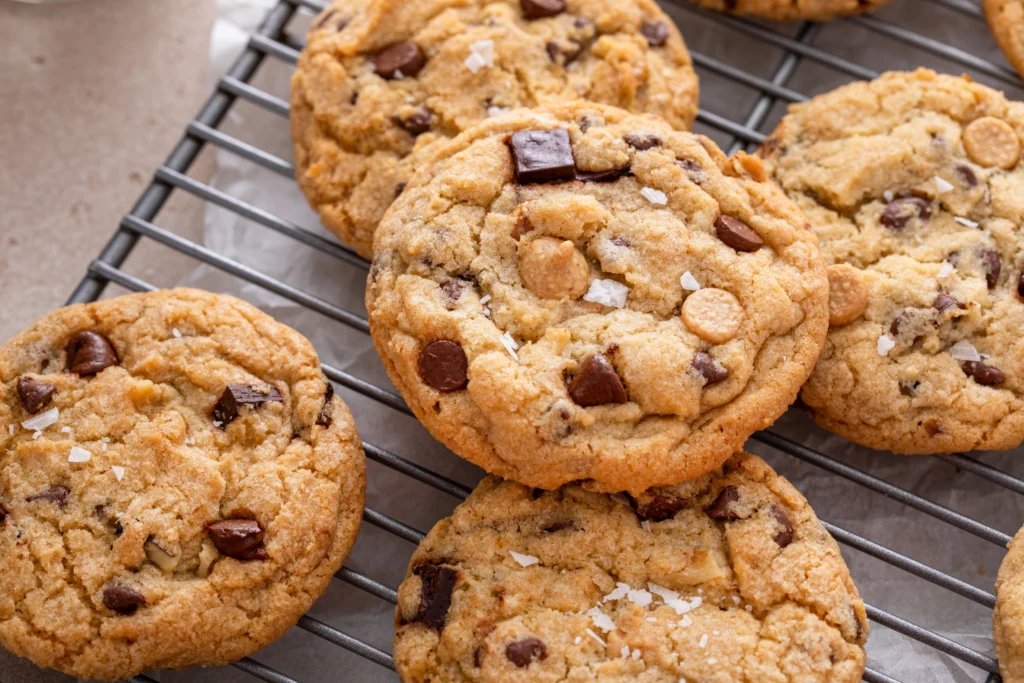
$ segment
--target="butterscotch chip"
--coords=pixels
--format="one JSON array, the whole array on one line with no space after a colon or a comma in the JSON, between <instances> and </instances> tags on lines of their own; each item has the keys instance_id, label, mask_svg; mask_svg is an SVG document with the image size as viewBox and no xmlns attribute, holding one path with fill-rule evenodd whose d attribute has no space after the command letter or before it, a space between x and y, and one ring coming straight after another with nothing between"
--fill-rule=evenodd
<instances>
[{"instance_id":1,"label":"butterscotch chip","mask_svg":"<svg viewBox=\"0 0 1024 683\"><path fill-rule=\"evenodd\" d=\"M520 256L519 268L522 279L527 288L542 298L555 299L566 297L576 300L585 293L589 286L589 267L585 257L575 247L571 241L545 237L540 238L521 244L519 252Z\"/></svg>"},{"instance_id":2,"label":"butterscotch chip","mask_svg":"<svg viewBox=\"0 0 1024 683\"><path fill-rule=\"evenodd\" d=\"M734 295L724 290L713 288L704 288L688 296L682 307L682 317L688 329L703 339L714 344L721 344L731 340L737 336L743 323L745 314L742 306Z\"/></svg>"},{"instance_id":3,"label":"butterscotch chip","mask_svg":"<svg viewBox=\"0 0 1024 683\"><path fill-rule=\"evenodd\" d=\"M981 166L1008 169L1013 168L1019 160L1021 151L1021 142L1015 130L1005 121L992 117L983 117L972 122L963 131L963 144L970 159Z\"/></svg>"},{"instance_id":4,"label":"butterscotch chip","mask_svg":"<svg viewBox=\"0 0 1024 683\"><path fill-rule=\"evenodd\" d=\"M864 606L836 544L802 496L762 460L740 452L719 469L690 482L643 492L632 499L591 492L577 483L546 492L492 477L485 478L451 517L438 523L417 548L397 595L394 648L396 667L403 681L443 683L571 682L575 683L713 681L858 683L863 676L868 625ZM718 515L714 501L728 498L728 511ZM572 662L572 676L566 676L566 662Z\"/></svg>"},{"instance_id":5,"label":"butterscotch chip","mask_svg":"<svg viewBox=\"0 0 1024 683\"><path fill-rule=\"evenodd\" d=\"M866 309L868 297L868 288L861 273L858 269L846 264L836 264L827 269L830 289L829 304L829 312L830 326L834 327L849 324L861 316Z\"/></svg>"}]
</instances>

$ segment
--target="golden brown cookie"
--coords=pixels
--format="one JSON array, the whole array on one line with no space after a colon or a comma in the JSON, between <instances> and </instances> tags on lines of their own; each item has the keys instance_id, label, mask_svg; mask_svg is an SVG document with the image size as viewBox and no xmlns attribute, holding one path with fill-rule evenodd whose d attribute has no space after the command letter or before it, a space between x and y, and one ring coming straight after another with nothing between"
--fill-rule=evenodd
<instances>
[{"instance_id":1,"label":"golden brown cookie","mask_svg":"<svg viewBox=\"0 0 1024 683\"><path fill-rule=\"evenodd\" d=\"M222 664L242 658L281 636L319 598L353 546L363 512L365 460L351 415L323 376L315 351L306 339L239 299L180 289L120 297L52 312L0 348L0 643L13 653L84 679L121 679L152 669Z\"/></svg>"},{"instance_id":2,"label":"golden brown cookie","mask_svg":"<svg viewBox=\"0 0 1024 683\"><path fill-rule=\"evenodd\" d=\"M754 15L778 21L808 20L822 22L845 16L849 16L871 12L887 4L891 0L690 0L696 4L720 12L732 14Z\"/></svg>"},{"instance_id":3,"label":"golden brown cookie","mask_svg":"<svg viewBox=\"0 0 1024 683\"><path fill-rule=\"evenodd\" d=\"M993 635L1003 683L1024 683L1024 530L1018 532L1008 545L1009 550L1000 567L995 587L996 591L996 604L993 616Z\"/></svg>"},{"instance_id":4,"label":"golden brown cookie","mask_svg":"<svg viewBox=\"0 0 1024 683\"><path fill-rule=\"evenodd\" d=\"M531 683L539 681L678 683L682 681L752 681L854 683L863 676L868 626L864 607L837 546L815 516L804 498L760 459L741 452L721 469L685 484L647 492L632 500L622 496L592 493L575 484L545 493L490 476L451 516L436 525L414 554L405 580L399 588L394 647L396 667L405 683Z\"/></svg>"},{"instance_id":5,"label":"golden brown cookie","mask_svg":"<svg viewBox=\"0 0 1024 683\"><path fill-rule=\"evenodd\" d=\"M1024 3L1020 0L982 0L982 5L987 21L996 40L1011 65L1024 77Z\"/></svg>"},{"instance_id":6,"label":"golden brown cookie","mask_svg":"<svg viewBox=\"0 0 1024 683\"><path fill-rule=\"evenodd\" d=\"M675 130L661 120L598 105L574 103L537 111L522 110L467 131L438 153L439 161L418 174L381 223L367 289L367 306L373 340L394 382L425 427L457 454L500 476L545 489L584 479L597 491L636 491L693 478L721 466L753 432L771 424L793 400L817 359L827 326L827 277L806 219L764 175L758 159L742 155L729 160L709 139Z\"/></svg>"},{"instance_id":7,"label":"golden brown cookie","mask_svg":"<svg viewBox=\"0 0 1024 683\"><path fill-rule=\"evenodd\" d=\"M810 219L833 280L832 327L819 363L801 395L820 425L866 446L906 453L933 453L1014 448L1024 440L1024 281L1024 241L1019 228L1024 220L1024 166L1021 162L1021 135L1024 131L1024 104L1009 101L1000 93L966 79L923 71L887 73L875 81L854 83L794 107L761 149L770 173Z\"/></svg>"},{"instance_id":8,"label":"golden brown cookie","mask_svg":"<svg viewBox=\"0 0 1024 683\"><path fill-rule=\"evenodd\" d=\"M436 144L491 116L552 101L587 99L660 115L678 128L688 129L696 115L698 83L686 47L672 21L650 0L379 0L374 2L338 0L316 20L292 82L291 113L298 183L325 226L369 260L374 232L383 214Z\"/></svg>"}]
</instances>

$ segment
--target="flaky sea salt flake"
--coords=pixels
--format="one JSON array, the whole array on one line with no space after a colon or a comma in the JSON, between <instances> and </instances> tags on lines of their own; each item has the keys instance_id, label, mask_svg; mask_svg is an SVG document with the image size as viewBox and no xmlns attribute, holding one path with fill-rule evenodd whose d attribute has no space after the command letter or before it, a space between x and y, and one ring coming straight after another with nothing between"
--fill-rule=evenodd
<instances>
[{"instance_id":1,"label":"flaky sea salt flake","mask_svg":"<svg viewBox=\"0 0 1024 683\"><path fill-rule=\"evenodd\" d=\"M641 188L641 194L649 201L653 204L663 206L667 204L667 197L665 193L659 190L647 187Z\"/></svg>"},{"instance_id":2,"label":"flaky sea salt flake","mask_svg":"<svg viewBox=\"0 0 1024 683\"><path fill-rule=\"evenodd\" d=\"M539 563L539 558L529 555L521 554L514 551L510 551L512 558L523 567L528 567L533 565Z\"/></svg>"},{"instance_id":3,"label":"flaky sea salt flake","mask_svg":"<svg viewBox=\"0 0 1024 683\"><path fill-rule=\"evenodd\" d=\"M487 110L488 116L492 118L495 117L501 116L512 110L507 107L494 106L490 106Z\"/></svg>"},{"instance_id":4,"label":"flaky sea salt flake","mask_svg":"<svg viewBox=\"0 0 1024 683\"><path fill-rule=\"evenodd\" d=\"M587 611L587 616L591 619L594 625L606 632L612 631L616 629L614 621L597 607L594 607Z\"/></svg>"},{"instance_id":5,"label":"flaky sea salt flake","mask_svg":"<svg viewBox=\"0 0 1024 683\"><path fill-rule=\"evenodd\" d=\"M584 301L601 304L607 306L621 309L626 305L629 289L630 288L614 280L600 279L596 279L591 282L589 290L583 297Z\"/></svg>"},{"instance_id":6,"label":"flaky sea salt flake","mask_svg":"<svg viewBox=\"0 0 1024 683\"><path fill-rule=\"evenodd\" d=\"M36 431L41 431L56 423L59 418L59 408L53 408L47 411L22 422L22 427L27 430Z\"/></svg>"},{"instance_id":7,"label":"flaky sea salt flake","mask_svg":"<svg viewBox=\"0 0 1024 683\"><path fill-rule=\"evenodd\" d=\"M121 466L112 466L112 471L117 481L122 481L125 473L125 468Z\"/></svg>"},{"instance_id":8,"label":"flaky sea salt flake","mask_svg":"<svg viewBox=\"0 0 1024 683\"><path fill-rule=\"evenodd\" d=\"M979 223L963 217L955 216L954 219L957 223L969 228L979 228Z\"/></svg>"},{"instance_id":9,"label":"flaky sea salt flake","mask_svg":"<svg viewBox=\"0 0 1024 683\"><path fill-rule=\"evenodd\" d=\"M649 533L651 533L651 528L650 521L648 520L644 520L641 522L641 526L643 530Z\"/></svg>"},{"instance_id":10,"label":"flaky sea salt flake","mask_svg":"<svg viewBox=\"0 0 1024 683\"><path fill-rule=\"evenodd\" d=\"M653 600L652 594L645 590L640 589L638 590L630 590L627 596L628 600L639 607L645 607L650 604Z\"/></svg>"},{"instance_id":11,"label":"flaky sea salt flake","mask_svg":"<svg viewBox=\"0 0 1024 683\"><path fill-rule=\"evenodd\" d=\"M937 274L937 278L943 278L947 277L954 272L954 266L950 263L944 261Z\"/></svg>"},{"instance_id":12,"label":"flaky sea salt flake","mask_svg":"<svg viewBox=\"0 0 1024 683\"><path fill-rule=\"evenodd\" d=\"M630 654L630 650L628 646L624 644L620 650L620 654L623 659L629 658Z\"/></svg>"},{"instance_id":13,"label":"flaky sea salt flake","mask_svg":"<svg viewBox=\"0 0 1024 683\"><path fill-rule=\"evenodd\" d=\"M578 645L582 642L582 638L581 636L577 636L574 640L574 644L577 645Z\"/></svg>"},{"instance_id":14,"label":"flaky sea salt flake","mask_svg":"<svg viewBox=\"0 0 1024 683\"><path fill-rule=\"evenodd\" d=\"M68 462L73 463L82 463L90 461L92 457L91 452L78 446L73 446L68 457Z\"/></svg>"},{"instance_id":15,"label":"flaky sea salt flake","mask_svg":"<svg viewBox=\"0 0 1024 683\"><path fill-rule=\"evenodd\" d=\"M882 335L878 338L877 345L877 352L879 356L887 356L889 352L895 347L895 342L886 335Z\"/></svg>"},{"instance_id":16,"label":"flaky sea salt flake","mask_svg":"<svg viewBox=\"0 0 1024 683\"><path fill-rule=\"evenodd\" d=\"M941 194L951 191L954 189L953 185L939 176L934 177L937 192Z\"/></svg>"},{"instance_id":17,"label":"flaky sea salt flake","mask_svg":"<svg viewBox=\"0 0 1024 683\"><path fill-rule=\"evenodd\" d=\"M499 340L513 359L518 362L518 356L516 352L518 345L511 336L509 332L506 331L499 339Z\"/></svg>"},{"instance_id":18,"label":"flaky sea salt flake","mask_svg":"<svg viewBox=\"0 0 1024 683\"><path fill-rule=\"evenodd\" d=\"M173 336L178 339L181 339L183 335L182 334L177 328L173 328L172 331Z\"/></svg>"},{"instance_id":19,"label":"flaky sea salt flake","mask_svg":"<svg viewBox=\"0 0 1024 683\"><path fill-rule=\"evenodd\" d=\"M619 581L616 588L610 593L603 598L603 602L615 601L620 600L628 594L630 590L630 586L627 584Z\"/></svg>"},{"instance_id":20,"label":"flaky sea salt flake","mask_svg":"<svg viewBox=\"0 0 1024 683\"><path fill-rule=\"evenodd\" d=\"M686 627L691 626L693 622L692 618L687 615L684 615L677 624L682 627Z\"/></svg>"},{"instance_id":21,"label":"flaky sea salt flake","mask_svg":"<svg viewBox=\"0 0 1024 683\"><path fill-rule=\"evenodd\" d=\"M706 633L701 635L698 645L701 649L706 648L709 638Z\"/></svg>"},{"instance_id":22,"label":"flaky sea salt flake","mask_svg":"<svg viewBox=\"0 0 1024 683\"><path fill-rule=\"evenodd\" d=\"M607 643L599 636L592 630L588 628L586 631L587 635L595 640L603 647L607 647Z\"/></svg>"},{"instance_id":23,"label":"flaky sea salt flake","mask_svg":"<svg viewBox=\"0 0 1024 683\"><path fill-rule=\"evenodd\" d=\"M951 356L958 361L968 361L977 362L982 360L981 356L975 347L967 340L962 340L951 346L949 350Z\"/></svg>"},{"instance_id":24,"label":"flaky sea salt flake","mask_svg":"<svg viewBox=\"0 0 1024 683\"><path fill-rule=\"evenodd\" d=\"M680 283L683 289L689 291L697 291L702 287L688 270L680 277Z\"/></svg>"}]
</instances>

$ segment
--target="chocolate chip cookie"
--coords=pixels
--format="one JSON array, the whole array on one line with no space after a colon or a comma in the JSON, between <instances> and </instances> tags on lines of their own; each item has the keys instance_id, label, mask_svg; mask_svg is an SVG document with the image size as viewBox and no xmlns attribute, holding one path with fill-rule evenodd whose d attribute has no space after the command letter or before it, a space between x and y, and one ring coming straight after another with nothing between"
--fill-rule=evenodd
<instances>
[{"instance_id":1,"label":"chocolate chip cookie","mask_svg":"<svg viewBox=\"0 0 1024 683\"><path fill-rule=\"evenodd\" d=\"M443 141L481 121L519 107L530 107L550 101L586 99L659 115L680 129L688 129L697 112L697 78L679 31L653 0L419 0L335 1L314 23L292 82L291 113L297 177L301 188L326 227L368 259L372 257L373 233L382 215L438 141Z\"/></svg>"},{"instance_id":2,"label":"chocolate chip cookie","mask_svg":"<svg viewBox=\"0 0 1024 683\"><path fill-rule=\"evenodd\" d=\"M808 20L822 22L845 16L849 16L871 12L887 4L891 0L690 0L696 4L720 12L734 14L754 15L778 21Z\"/></svg>"},{"instance_id":3,"label":"chocolate chip cookie","mask_svg":"<svg viewBox=\"0 0 1024 683\"><path fill-rule=\"evenodd\" d=\"M461 135L440 151L437 163L419 173L380 225L366 301L374 342L392 378L419 419L454 452L493 473L534 487L553 488L578 479L601 491L639 491L696 477L720 466L753 432L770 424L786 409L813 367L827 329L827 277L805 218L767 178L759 160L742 154L730 160L707 138L676 131L659 119L592 104L574 103L497 118Z\"/></svg>"},{"instance_id":4,"label":"chocolate chip cookie","mask_svg":"<svg viewBox=\"0 0 1024 683\"><path fill-rule=\"evenodd\" d=\"M1024 165L1020 164L1024 104L1009 102L1002 94L966 79L923 71L888 74L870 83L855 83L794 107L762 148L768 170L809 217L829 267L831 332L817 367L801 396L820 425L866 446L906 453L937 453L976 449L1009 449L1024 440L1024 282L1021 277L1024 262L1020 226L1024 218Z\"/></svg>"},{"instance_id":5,"label":"chocolate chip cookie","mask_svg":"<svg viewBox=\"0 0 1024 683\"><path fill-rule=\"evenodd\" d=\"M677 486L649 491L635 498L589 492L577 484L546 492L490 477L450 517L438 523L414 553L406 579L399 588L394 647L396 667L405 683L596 681L789 681L842 683L859 681L864 671L868 627L864 607L837 546L810 509L805 499L758 457L738 453L721 470Z\"/></svg>"},{"instance_id":6,"label":"chocolate chip cookie","mask_svg":"<svg viewBox=\"0 0 1024 683\"><path fill-rule=\"evenodd\" d=\"M1011 65L1024 77L1024 2L1020 0L982 0L982 5L987 21L996 40Z\"/></svg>"},{"instance_id":7,"label":"chocolate chip cookie","mask_svg":"<svg viewBox=\"0 0 1024 683\"><path fill-rule=\"evenodd\" d=\"M996 583L996 604L993 617L993 635L1001 674L1004 683L1024 683L1024 528L1017 533L1008 546L1009 550L1000 567Z\"/></svg>"},{"instance_id":8,"label":"chocolate chip cookie","mask_svg":"<svg viewBox=\"0 0 1024 683\"><path fill-rule=\"evenodd\" d=\"M0 348L0 643L14 653L81 678L124 679L147 669L221 664L241 658L281 636L312 604L342 564L355 539L363 510L365 458L349 412L322 374L315 351L303 337L238 299L183 289L119 297L60 310L48 315Z\"/></svg>"}]
</instances>

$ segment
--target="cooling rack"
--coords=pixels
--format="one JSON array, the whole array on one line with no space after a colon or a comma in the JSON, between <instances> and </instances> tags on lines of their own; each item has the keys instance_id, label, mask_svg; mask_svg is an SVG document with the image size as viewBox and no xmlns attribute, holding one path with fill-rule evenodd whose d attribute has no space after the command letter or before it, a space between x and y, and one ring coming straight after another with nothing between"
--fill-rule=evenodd
<instances>
[{"instance_id":1,"label":"cooling rack","mask_svg":"<svg viewBox=\"0 0 1024 683\"><path fill-rule=\"evenodd\" d=\"M804 419L795 430L786 430L793 411L778 426L754 436L750 445L790 478L827 482L828 493L816 496L814 486L803 490L817 509L834 510L831 498L853 487L861 501L868 491L871 511L883 511L910 531L933 534L941 547L924 562L900 551L885 528L855 521L872 517L865 508L851 511L843 525L824 522L848 556L869 569L855 577L866 599L873 630L865 681L891 683L940 680L907 665L902 652L922 653L952 666L949 681L1000 681L990 638L958 637L955 629L941 629L900 614L913 611L913 600L934 601L957 613L989 620L994 602L992 571L1014 529L999 529L978 515L959 511L955 496L941 503L919 492L913 482L891 466L893 458L830 456L815 446L828 440ZM674 0L664 3L686 37L702 80L702 106L696 127L730 151L757 146L787 105L853 79L867 79L888 68L912 68L920 64L955 73L965 70L975 78L1019 98L1021 83L993 47L981 57L959 40L970 33L988 39L979 7L967 0L900 0L876 14L831 22L780 24L713 14ZM189 175L202 152L213 149L284 179L292 179L294 168L284 156L224 130L233 108L252 107L287 127L287 93L270 92L257 85L260 70L271 67L290 69L297 59L310 18L322 7L315 0L282 0L271 9L160 168L69 299L69 304L96 300L110 287L140 292L175 283L150 283L130 268L130 254L142 244L167 249L236 281L274 294L360 336L368 333L367 321L358 307L337 305L327 297L177 234L157 222L171 197L185 196L241 218L257 228L295 241L346 268L365 273L368 263L312 225L303 225L260 208L256 202ZM903 460L912 475L928 467L950 485L984 486L988 508L1016 505L1024 491L1024 479L1012 472L1013 459L949 455ZM336 627L329 618L306 615L296 630L339 648L332 680L398 680L388 642L371 643L359 629ZM415 461L416 443L391 450L365 442L372 472L402 477L450 498L449 508L469 494L470 487ZM348 400L365 400L387 419L406 419L412 414L379 373L324 365L324 371ZM353 569L351 560L334 581L352 592L353 600L379 602L377 614L390 632L390 611L405 564L381 577L370 570ZM409 554L424 532L379 508L380 495L365 512L364 536L372 533L398 540ZM232 665L249 676L272 683L299 683L298 674L279 671L269 649ZM873 586L897 586L919 599L882 605L872 601ZM965 555L988 556L988 576L963 571ZM940 29L922 29L921 16L944 16ZM877 653L874 642L901 643ZM136 681L152 683L155 679L143 674ZM810 437L795 441L793 431Z\"/></svg>"}]
</instances>

